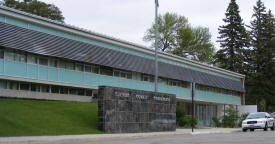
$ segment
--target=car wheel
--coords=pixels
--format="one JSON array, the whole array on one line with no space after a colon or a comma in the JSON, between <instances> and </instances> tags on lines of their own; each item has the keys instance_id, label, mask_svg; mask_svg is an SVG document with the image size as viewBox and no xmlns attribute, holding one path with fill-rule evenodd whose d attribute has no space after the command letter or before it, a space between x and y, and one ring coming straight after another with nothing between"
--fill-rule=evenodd
<instances>
[{"instance_id":1,"label":"car wheel","mask_svg":"<svg viewBox=\"0 0 275 144\"><path fill-rule=\"evenodd\" d=\"M267 123L266 122L264 129L264 131L267 131L268 129Z\"/></svg>"},{"instance_id":2,"label":"car wheel","mask_svg":"<svg viewBox=\"0 0 275 144\"><path fill-rule=\"evenodd\" d=\"M250 129L250 131L254 131L254 129Z\"/></svg>"},{"instance_id":3,"label":"car wheel","mask_svg":"<svg viewBox=\"0 0 275 144\"><path fill-rule=\"evenodd\" d=\"M273 122L273 126L271 128L272 131L274 131L275 126Z\"/></svg>"},{"instance_id":4,"label":"car wheel","mask_svg":"<svg viewBox=\"0 0 275 144\"><path fill-rule=\"evenodd\" d=\"M246 132L248 130L246 129L242 129L243 132Z\"/></svg>"}]
</instances>

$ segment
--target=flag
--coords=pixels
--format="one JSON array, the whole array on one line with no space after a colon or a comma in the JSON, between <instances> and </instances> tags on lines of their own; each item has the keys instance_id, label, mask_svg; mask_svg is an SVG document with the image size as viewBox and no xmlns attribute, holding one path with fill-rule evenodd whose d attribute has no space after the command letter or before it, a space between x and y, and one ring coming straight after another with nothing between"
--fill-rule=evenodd
<instances>
[{"instance_id":1,"label":"flag","mask_svg":"<svg viewBox=\"0 0 275 144\"><path fill-rule=\"evenodd\" d=\"M155 0L155 3L158 8L159 6L158 0Z\"/></svg>"}]
</instances>

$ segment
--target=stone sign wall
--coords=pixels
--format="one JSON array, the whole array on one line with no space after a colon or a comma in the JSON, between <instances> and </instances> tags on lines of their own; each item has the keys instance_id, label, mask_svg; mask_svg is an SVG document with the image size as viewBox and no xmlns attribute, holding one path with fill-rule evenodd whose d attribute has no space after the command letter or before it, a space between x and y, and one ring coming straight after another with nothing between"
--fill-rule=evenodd
<instances>
[{"instance_id":1,"label":"stone sign wall","mask_svg":"<svg viewBox=\"0 0 275 144\"><path fill-rule=\"evenodd\" d=\"M107 133L127 133L146 132L169 131L176 131L176 96L174 95L160 93L156 93L138 90L124 89L120 88L100 86L98 94L98 109L99 129Z\"/></svg>"}]
</instances>

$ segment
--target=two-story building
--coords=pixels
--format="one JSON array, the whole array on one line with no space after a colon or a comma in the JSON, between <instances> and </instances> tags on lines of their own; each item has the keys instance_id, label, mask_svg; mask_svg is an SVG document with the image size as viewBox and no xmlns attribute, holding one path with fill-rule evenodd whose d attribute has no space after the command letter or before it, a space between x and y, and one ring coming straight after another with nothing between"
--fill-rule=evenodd
<instances>
[{"instance_id":1,"label":"two-story building","mask_svg":"<svg viewBox=\"0 0 275 144\"><path fill-rule=\"evenodd\" d=\"M154 50L136 44L83 29L30 14L9 8L0 6L0 97L7 97L56 100L91 102L93 98L96 98L98 86L103 85L149 91L154 91ZM212 125L212 118L223 114L223 107L228 104L239 105L244 104L244 80L245 76L240 74L187 59L166 53L159 52L159 84L158 91L163 93L176 94L178 101L182 102L185 107L188 114L190 114L191 108L191 92L190 83L196 83L195 98L195 113L200 125Z\"/></svg>"}]
</instances>

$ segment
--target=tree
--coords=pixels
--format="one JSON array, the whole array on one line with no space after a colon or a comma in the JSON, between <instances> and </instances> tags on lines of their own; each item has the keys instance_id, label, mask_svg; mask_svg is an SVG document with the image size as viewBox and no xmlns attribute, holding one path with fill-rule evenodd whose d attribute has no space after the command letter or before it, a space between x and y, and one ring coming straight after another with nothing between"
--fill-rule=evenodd
<instances>
[{"instance_id":1,"label":"tree","mask_svg":"<svg viewBox=\"0 0 275 144\"><path fill-rule=\"evenodd\" d=\"M12 8L16 9L30 13L47 18L61 22L64 22L64 18L61 11L60 11L58 7L57 7L53 4L47 4L43 2L36 0L25 0L21 1L17 0L3 0L1 5L3 5Z\"/></svg>"},{"instance_id":2,"label":"tree","mask_svg":"<svg viewBox=\"0 0 275 144\"><path fill-rule=\"evenodd\" d=\"M214 46L211 42L211 35L209 32L208 28L200 27L191 27L187 20L184 16L180 16L174 13L167 13L158 17L158 24L159 40L157 44L161 51L171 53L182 57L189 58L200 61L205 62L211 63L213 59L214 50ZM153 47L154 46L155 32L155 23L147 31L143 39L146 41L152 42Z\"/></svg>"},{"instance_id":3,"label":"tree","mask_svg":"<svg viewBox=\"0 0 275 144\"><path fill-rule=\"evenodd\" d=\"M275 44L274 40L275 36L275 27L274 18L271 12L272 11L266 12L266 8L261 0L258 0L254 9L254 13L252 17L254 18L249 27L253 53L252 52L252 57L253 61L251 64L253 70L251 76L247 78L248 84L248 93L249 97L248 100L251 101L256 99L256 102L265 101L265 111L267 111L269 106L275 103L275 96L274 98L275 92L274 90L275 86L275 81L274 77L275 73L275 67L274 63L275 59L274 54L275 56Z\"/></svg>"},{"instance_id":4,"label":"tree","mask_svg":"<svg viewBox=\"0 0 275 144\"><path fill-rule=\"evenodd\" d=\"M249 36L246 31L243 21L240 15L239 7L235 0L231 0L225 14L226 17L223 20L225 24L219 27L219 33L218 42L220 42L221 49L217 51L216 55L215 56L215 63L219 65L219 67L230 70L235 72L244 73L242 74L247 73L247 63L249 51L248 49L249 45Z\"/></svg>"},{"instance_id":5,"label":"tree","mask_svg":"<svg viewBox=\"0 0 275 144\"><path fill-rule=\"evenodd\" d=\"M199 60L197 61L212 63L214 51L214 47L210 40L211 40L211 35L208 28L198 27L196 28L180 28L178 31L178 40L179 47L171 51L171 53L182 57L189 57L194 60Z\"/></svg>"},{"instance_id":6,"label":"tree","mask_svg":"<svg viewBox=\"0 0 275 144\"><path fill-rule=\"evenodd\" d=\"M237 126L238 118L239 120L238 110L236 108L235 109L233 105L228 105L230 106L225 109L225 114L222 118L222 122L224 127L230 127L232 128Z\"/></svg>"}]
</instances>

